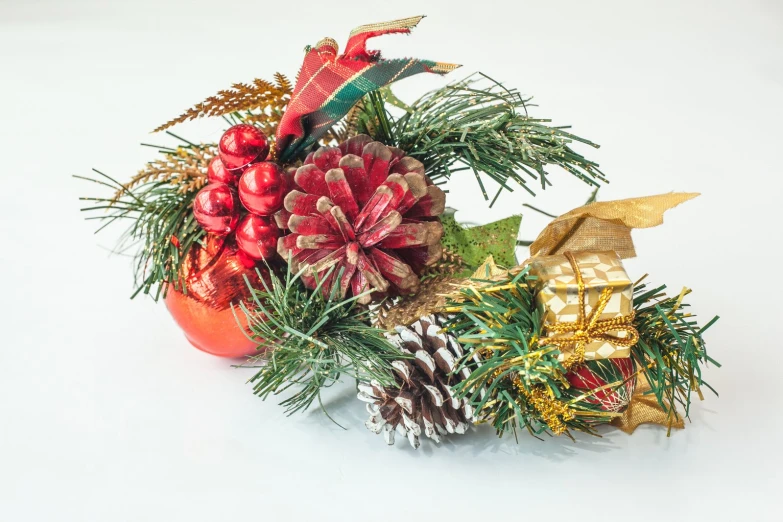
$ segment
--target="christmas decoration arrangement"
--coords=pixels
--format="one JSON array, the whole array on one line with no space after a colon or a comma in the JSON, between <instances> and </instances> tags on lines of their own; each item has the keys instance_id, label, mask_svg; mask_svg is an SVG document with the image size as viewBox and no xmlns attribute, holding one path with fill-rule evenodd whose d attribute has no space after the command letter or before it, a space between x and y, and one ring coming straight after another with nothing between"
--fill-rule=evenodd
<instances>
[{"instance_id":1,"label":"christmas decoration arrangement","mask_svg":"<svg viewBox=\"0 0 783 522\"><path fill-rule=\"evenodd\" d=\"M414 74L445 75L459 66L422 59L388 59L366 45L371 37L410 32L422 16L359 27L351 32L343 53L331 37L308 47L294 84L282 74L223 90L155 130L178 140L173 146L155 146L159 155L126 183L98 171L90 180L108 190L106 196L83 198L102 229L117 222L127 225L117 250L134 253L135 295L146 294L162 301L194 347L217 356L246 359L239 365L254 368L249 383L259 397L277 396L288 413L303 411L316 403L329 415L322 391L340 381L356 381L356 396L367 408L366 428L392 445L398 435L417 448L425 438L437 443L481 424L491 425L499 435L523 429L533 435L600 435L603 424L631 433L643 422L682 429L694 396L703 399L705 365L720 366L707 354L704 333L718 317L700 325L686 303L689 290L668 293L665 287L628 275L622 260L636 255L630 231L661 225L665 212L697 195L673 193L614 201L596 201L596 190L586 205L554 218L530 245L519 241L520 213L475 228L462 225L448 205L447 181L467 177L477 184L477 200L492 206L499 198L532 195L553 185L557 176L573 175L594 190L607 180L597 164L575 150L598 146L534 114L529 98L481 73L455 80L408 103L396 97L388 86ZM217 143L193 143L169 131L172 126L201 117L222 117L227 127ZM530 256L520 263L515 252L527 244Z\"/></svg>"}]
</instances>

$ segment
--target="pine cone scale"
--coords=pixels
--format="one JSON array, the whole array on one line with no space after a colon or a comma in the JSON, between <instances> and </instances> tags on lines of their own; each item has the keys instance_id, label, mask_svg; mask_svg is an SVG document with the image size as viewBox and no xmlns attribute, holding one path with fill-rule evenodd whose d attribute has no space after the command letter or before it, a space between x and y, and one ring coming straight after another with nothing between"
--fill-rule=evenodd
<instances>
[{"instance_id":1,"label":"pine cone scale","mask_svg":"<svg viewBox=\"0 0 783 522\"><path fill-rule=\"evenodd\" d=\"M384 218L376 222L373 227L358 236L358 241L363 247L368 248L386 239L402 222L402 217L398 212L393 210L387 214Z\"/></svg>"},{"instance_id":2,"label":"pine cone scale","mask_svg":"<svg viewBox=\"0 0 783 522\"><path fill-rule=\"evenodd\" d=\"M345 177L358 204L362 206L366 204L369 199L372 195L374 191L370 191L369 185L365 183L367 176L364 166L364 162L361 157L353 155L346 155L339 161L339 167Z\"/></svg>"},{"instance_id":3,"label":"pine cone scale","mask_svg":"<svg viewBox=\"0 0 783 522\"><path fill-rule=\"evenodd\" d=\"M335 204L340 207L349 220L355 221L359 211L359 207L351 187L347 179L344 171L340 168L333 168L326 172L325 181L330 197Z\"/></svg>"}]
</instances>

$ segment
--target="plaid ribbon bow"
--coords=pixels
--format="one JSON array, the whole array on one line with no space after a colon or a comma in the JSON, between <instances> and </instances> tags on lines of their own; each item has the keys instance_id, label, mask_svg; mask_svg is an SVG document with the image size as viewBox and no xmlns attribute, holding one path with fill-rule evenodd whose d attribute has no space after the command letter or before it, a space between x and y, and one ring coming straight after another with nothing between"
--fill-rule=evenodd
<instances>
[{"instance_id":1,"label":"plaid ribbon bow","mask_svg":"<svg viewBox=\"0 0 783 522\"><path fill-rule=\"evenodd\" d=\"M338 56L338 43L330 38L325 38L313 47L308 49L298 76L293 94L278 128L276 139L279 160L284 162L295 158L316 142L334 123L347 114L359 99L367 93L409 76L423 72L444 74L456 69L458 65L415 59L382 59L380 52L367 50L366 44L370 38L391 33L409 33L423 17L419 16L389 22L360 26L351 32L345 52Z\"/></svg>"}]
</instances>

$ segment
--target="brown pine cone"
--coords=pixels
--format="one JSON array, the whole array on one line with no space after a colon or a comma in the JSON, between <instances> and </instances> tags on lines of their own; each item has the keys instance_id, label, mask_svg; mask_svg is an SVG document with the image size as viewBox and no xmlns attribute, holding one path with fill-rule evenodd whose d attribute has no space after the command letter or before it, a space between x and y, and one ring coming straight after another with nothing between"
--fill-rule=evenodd
<instances>
[{"instance_id":1,"label":"brown pine cone","mask_svg":"<svg viewBox=\"0 0 783 522\"><path fill-rule=\"evenodd\" d=\"M441 332L441 324L437 316L427 316L421 318L409 327L395 327L397 333L389 339L398 345L404 353L412 354L414 358L394 361L392 365L396 374L398 387L381 387L378 382L360 383L358 398L368 403L367 408L371 416L366 425L369 430L377 434L383 431L386 442L393 445L395 430L405 434L414 448L419 448L419 438L424 428L424 435L440 443L440 435L455 433L463 434L472 423L473 413L467 401L454 398L451 387L470 375L467 369L454 373L464 352L453 336Z\"/></svg>"}]
</instances>

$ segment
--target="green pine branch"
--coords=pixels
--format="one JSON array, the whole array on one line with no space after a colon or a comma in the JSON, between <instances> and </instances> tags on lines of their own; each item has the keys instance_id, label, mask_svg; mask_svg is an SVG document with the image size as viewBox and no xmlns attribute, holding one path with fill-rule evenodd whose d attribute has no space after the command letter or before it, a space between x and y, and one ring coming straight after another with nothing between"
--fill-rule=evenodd
<instances>
[{"instance_id":1,"label":"green pine branch","mask_svg":"<svg viewBox=\"0 0 783 522\"><path fill-rule=\"evenodd\" d=\"M640 335L640 340L631 350L638 368L642 369L660 406L667 412L673 411L676 419L679 414L675 405L680 405L688 418L693 392L702 398L701 386L705 387L718 394L703 378L702 367L708 362L720 368L719 363L708 355L703 335L719 318L715 317L700 327L693 315L688 313L689 305L681 300L691 291L686 289L677 297L666 296L663 292L667 286L651 288L644 284L635 287L634 304L636 314L634 323Z\"/></svg>"},{"instance_id":2,"label":"green pine branch","mask_svg":"<svg viewBox=\"0 0 783 522\"><path fill-rule=\"evenodd\" d=\"M206 181L206 168L215 151L214 145L196 145L172 134L184 143L178 148L157 147L162 157L151 162L127 183L122 183L95 169L96 177L74 177L95 183L112 192L109 196L79 198L90 204L80 210L93 214L86 219L100 221L100 226L95 233L115 224L127 225L114 251L134 255L134 297L140 293L152 295L154 299L165 296L170 282L177 289L186 290L184 282L180 280L179 270L187 252L205 235L192 214L192 204L196 194Z\"/></svg>"},{"instance_id":3,"label":"green pine branch","mask_svg":"<svg viewBox=\"0 0 783 522\"><path fill-rule=\"evenodd\" d=\"M592 405L582 402L564 405L569 398L562 392L568 385L564 378L566 370L558 360L560 352L556 347L547 345L541 346L535 341L542 337L543 311L537 304L526 270L507 280L489 282L490 291L483 290L478 293L466 288L462 293L463 298L451 302L448 309L454 313L446 327L470 353L461 362L460 370L467 367L471 372L470 376L453 388L457 397L468 399L476 412L477 418L492 425L499 436L524 427L533 437L549 432L552 428L530 398L536 389L542 389L575 415L560 418L565 434L570 436L569 430L576 430L594 434L592 426L601 419L606 422L605 415Z\"/></svg>"},{"instance_id":4,"label":"green pine branch","mask_svg":"<svg viewBox=\"0 0 783 522\"><path fill-rule=\"evenodd\" d=\"M340 285L334 285L330 293L323 292L322 281L315 290L308 290L301 281L300 274L292 274L289 267L284 279L270 271L269 281L261 278L262 288L252 288L252 301L240 304L240 310L248 319L250 335L264 352L251 358L249 365L261 367L250 380L254 387L254 393L264 399L296 387L295 392L280 403L288 414L307 409L316 399L321 404L321 390L337 382L344 372L359 380L375 380L386 386L395 384L390 362L405 356L383 336L384 331L370 326L369 310L358 305L357 300L365 294L342 299L335 293ZM335 275L339 281L340 275L330 273L323 280Z\"/></svg>"},{"instance_id":5,"label":"green pine branch","mask_svg":"<svg viewBox=\"0 0 783 522\"><path fill-rule=\"evenodd\" d=\"M588 400L595 391L572 390L565 378L566 369L558 360L560 350L540 342L543 331L543 311L536 302L534 288L525 271L503 281L487 281L487 286L476 290L467 288L461 292L461 298L450 301L446 308L452 315L446 327L469 352L459 366L471 370L470 376L454 387L457 396L469 400L480 420L491 424L499 435L523 427L535 436L560 428L569 437L571 429L595 435L594 425L610 421L613 416ZM704 386L715 392L702 378L702 366L707 362L721 366L707 355L703 334L716 321L717 317L700 328L681 300L687 292L677 297L667 297L662 292L665 287L650 289L640 284L634 292L635 324L641 339L631 350L636 368L645 374L660 405L667 412L680 405L688 417L693 392L702 397L700 388ZM537 389L567 408L567 414L549 422L531 399ZM605 375L608 393L624 385L624 378L619 372Z\"/></svg>"},{"instance_id":6,"label":"green pine branch","mask_svg":"<svg viewBox=\"0 0 783 522\"><path fill-rule=\"evenodd\" d=\"M428 175L435 183L444 182L458 171L472 171L486 200L491 199L484 184L485 177L494 180L500 187L491 200L490 207L503 190L512 191L518 186L535 196L528 183L531 179L543 189L551 185L548 167L558 166L589 185L596 187L607 180L597 164L572 149L575 142L598 148L597 144L568 132L569 126L552 126L551 120L533 117L528 112L531 99L480 73L426 94L408 107L385 91L371 93L360 102L357 130L387 144L401 148L424 163ZM395 120L386 108L387 104L402 107L405 113Z\"/></svg>"}]
</instances>

